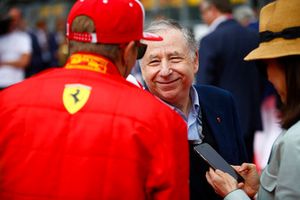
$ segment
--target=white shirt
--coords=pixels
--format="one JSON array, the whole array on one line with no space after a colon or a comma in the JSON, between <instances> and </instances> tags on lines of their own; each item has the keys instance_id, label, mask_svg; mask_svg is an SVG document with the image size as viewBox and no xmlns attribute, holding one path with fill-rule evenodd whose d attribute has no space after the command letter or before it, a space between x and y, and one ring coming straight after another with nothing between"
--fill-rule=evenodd
<instances>
[{"instance_id":1,"label":"white shirt","mask_svg":"<svg viewBox=\"0 0 300 200\"><path fill-rule=\"evenodd\" d=\"M138 78L134 78L136 77L131 74L129 74L126 79L127 81L132 83L138 87L144 89L144 88L141 83L136 79Z\"/></svg>"},{"instance_id":2,"label":"white shirt","mask_svg":"<svg viewBox=\"0 0 300 200\"><path fill-rule=\"evenodd\" d=\"M24 54L29 54L32 52L31 39L29 35L25 32L17 31L13 31L13 32L0 36L0 61L3 62L9 62L17 60ZM9 86L15 83L19 82L23 80L25 75L24 69L17 68L13 66L7 65L1 65L0 68L0 88L4 88Z\"/></svg>"}]
</instances>

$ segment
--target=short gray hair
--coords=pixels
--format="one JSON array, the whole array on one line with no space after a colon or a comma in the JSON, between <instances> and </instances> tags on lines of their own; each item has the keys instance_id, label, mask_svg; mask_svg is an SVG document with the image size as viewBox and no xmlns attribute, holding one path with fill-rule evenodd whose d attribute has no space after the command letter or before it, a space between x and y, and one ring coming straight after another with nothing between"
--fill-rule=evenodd
<instances>
[{"instance_id":1,"label":"short gray hair","mask_svg":"<svg viewBox=\"0 0 300 200\"><path fill-rule=\"evenodd\" d=\"M191 58L195 58L197 50L198 50L198 45L196 41L193 33L188 28L184 27L181 25L176 21L172 19L160 19L152 21L147 27L146 26L145 32L154 33L156 33L162 30L173 29L180 30L178 31L182 32L183 36L186 41L188 47L190 51Z\"/></svg>"}]
</instances>

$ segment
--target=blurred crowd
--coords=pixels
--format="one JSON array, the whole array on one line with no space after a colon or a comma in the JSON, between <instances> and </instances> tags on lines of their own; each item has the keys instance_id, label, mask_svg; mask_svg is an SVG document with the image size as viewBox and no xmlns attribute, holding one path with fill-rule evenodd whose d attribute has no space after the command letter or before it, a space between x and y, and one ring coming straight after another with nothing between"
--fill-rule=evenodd
<instances>
[{"instance_id":1,"label":"blurred crowd","mask_svg":"<svg viewBox=\"0 0 300 200\"><path fill-rule=\"evenodd\" d=\"M34 27L29 27L21 9L13 6L6 14L1 15L1 27L3 27L0 34L0 46L2 47L0 53L0 58L1 70L0 68L1 83L0 87L3 88L7 87L46 69L53 67L57 67L61 66L65 63L68 53L65 35L65 18L57 18L54 32L48 30L47 18L42 18L37 20ZM4 82L4 79L9 79Z\"/></svg>"}]
</instances>

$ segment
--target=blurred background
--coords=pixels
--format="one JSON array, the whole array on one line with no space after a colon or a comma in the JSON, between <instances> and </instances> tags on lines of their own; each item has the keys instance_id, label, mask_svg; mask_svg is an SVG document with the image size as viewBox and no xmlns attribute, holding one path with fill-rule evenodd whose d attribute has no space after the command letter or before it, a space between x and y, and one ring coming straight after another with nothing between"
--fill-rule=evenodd
<instances>
[{"instance_id":1,"label":"blurred background","mask_svg":"<svg viewBox=\"0 0 300 200\"><path fill-rule=\"evenodd\" d=\"M22 18L18 28L26 32L35 34L40 43L45 43L45 34L50 35L48 34L54 35L56 43L55 52L58 56L58 63L52 63L61 66L65 63L68 54L64 34L65 36L65 21L68 13L71 7L76 0L68 0L70 1L62 0L0 0L0 15L4 16L12 7L16 7L22 11ZM146 23L156 18L163 18L161 17L171 18L177 20L182 24L193 31L193 32L198 43L207 32L208 28L202 21L201 14L198 7L202 0L141 0L145 8L146 14ZM231 0L235 10L239 11L234 17L239 21L246 24L245 26L251 22L257 22L257 14L262 6L263 6L273 0ZM42 46L46 44L38 44Z\"/></svg>"},{"instance_id":2,"label":"blurred background","mask_svg":"<svg viewBox=\"0 0 300 200\"><path fill-rule=\"evenodd\" d=\"M16 6L22 9L25 19L26 26L28 26L32 28L35 27L37 22L42 19L46 19L49 31L56 31L56 27L59 20L61 20L66 17L69 10L71 6L76 0L68 0L70 1L62 0L0 0L0 12L5 13L11 6ZM150 21L149 20L160 17L166 17L178 20L187 26L197 32L197 27L200 25L201 28L201 19L199 11L198 6L201 0L141 0L146 10L146 20ZM273 0L231 0L235 8L236 7L246 5L253 9L256 14L262 6L272 1ZM195 33L197 38L198 33Z\"/></svg>"}]
</instances>

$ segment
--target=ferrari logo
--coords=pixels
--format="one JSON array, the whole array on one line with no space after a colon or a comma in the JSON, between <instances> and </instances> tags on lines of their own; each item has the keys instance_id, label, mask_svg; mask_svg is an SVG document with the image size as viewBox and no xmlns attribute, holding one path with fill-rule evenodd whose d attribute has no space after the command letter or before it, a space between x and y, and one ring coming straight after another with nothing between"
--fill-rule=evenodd
<instances>
[{"instance_id":1,"label":"ferrari logo","mask_svg":"<svg viewBox=\"0 0 300 200\"><path fill-rule=\"evenodd\" d=\"M91 89L91 88L92 87L81 84L66 84L65 87L63 94L63 103L67 111L71 114L73 114L80 110L86 103L88 100L90 95Z\"/></svg>"}]
</instances>

